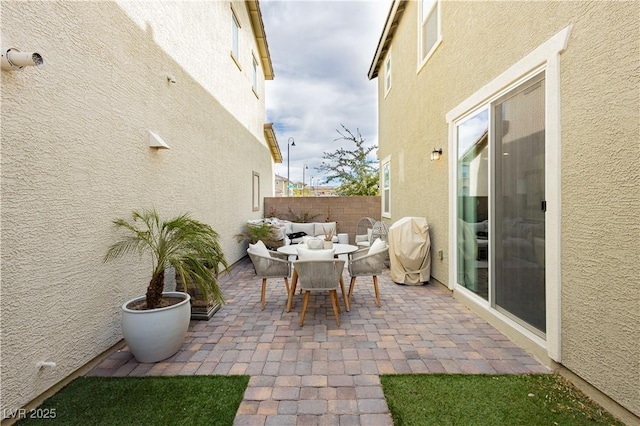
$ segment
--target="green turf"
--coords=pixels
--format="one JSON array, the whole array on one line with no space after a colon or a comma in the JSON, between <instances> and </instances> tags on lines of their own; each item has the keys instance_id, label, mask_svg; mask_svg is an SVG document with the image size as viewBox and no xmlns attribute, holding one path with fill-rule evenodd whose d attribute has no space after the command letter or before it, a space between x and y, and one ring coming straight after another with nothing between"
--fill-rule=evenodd
<instances>
[{"instance_id":1,"label":"green turf","mask_svg":"<svg viewBox=\"0 0 640 426\"><path fill-rule=\"evenodd\" d=\"M169 377L120 377L116 378L94 377L81 377L76 379L46 401L36 410L27 413L27 419L20 421L19 425L45 424L78 425L211 425L231 425L249 381L249 376L191 376ZM55 419L28 419L30 413L36 415L55 414Z\"/></svg>"},{"instance_id":2,"label":"green turf","mask_svg":"<svg viewBox=\"0 0 640 426\"><path fill-rule=\"evenodd\" d=\"M451 374L422 374L418 375L385 375L380 377L386 399L396 426L443 425L469 426L474 425L552 425L623 425L560 376L556 375L473 375Z\"/></svg>"}]
</instances>

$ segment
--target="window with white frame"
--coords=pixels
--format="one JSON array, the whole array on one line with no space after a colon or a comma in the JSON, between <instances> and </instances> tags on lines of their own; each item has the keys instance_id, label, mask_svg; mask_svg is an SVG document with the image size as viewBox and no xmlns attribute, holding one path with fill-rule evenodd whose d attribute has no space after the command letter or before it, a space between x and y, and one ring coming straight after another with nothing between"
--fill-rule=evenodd
<instances>
[{"instance_id":1,"label":"window with white frame","mask_svg":"<svg viewBox=\"0 0 640 426\"><path fill-rule=\"evenodd\" d=\"M253 55L252 62L252 88L257 97L258 91L257 85L258 83L258 64L256 59Z\"/></svg>"},{"instance_id":2,"label":"window with white frame","mask_svg":"<svg viewBox=\"0 0 640 426\"><path fill-rule=\"evenodd\" d=\"M235 12L232 7L232 38L231 55L234 60L240 68L239 61L239 31L240 25L237 17Z\"/></svg>"},{"instance_id":3,"label":"window with white frame","mask_svg":"<svg viewBox=\"0 0 640 426\"><path fill-rule=\"evenodd\" d=\"M260 188L260 176L258 172L253 171L252 174L252 211L256 211L260 210L261 199Z\"/></svg>"},{"instance_id":4,"label":"window with white frame","mask_svg":"<svg viewBox=\"0 0 640 426\"><path fill-rule=\"evenodd\" d=\"M382 166L381 168L382 174L381 178L382 182L382 217L390 217L390 157L386 157L382 162Z\"/></svg>"},{"instance_id":5,"label":"window with white frame","mask_svg":"<svg viewBox=\"0 0 640 426\"><path fill-rule=\"evenodd\" d=\"M441 0L420 0L419 28L418 32L419 36L419 66L423 66L431 56L441 41L440 5Z\"/></svg>"},{"instance_id":6,"label":"window with white frame","mask_svg":"<svg viewBox=\"0 0 640 426\"><path fill-rule=\"evenodd\" d=\"M384 82L385 96L389 91L391 87L391 71L392 65L391 52L389 52L387 56L387 58L385 62L384 73Z\"/></svg>"}]
</instances>

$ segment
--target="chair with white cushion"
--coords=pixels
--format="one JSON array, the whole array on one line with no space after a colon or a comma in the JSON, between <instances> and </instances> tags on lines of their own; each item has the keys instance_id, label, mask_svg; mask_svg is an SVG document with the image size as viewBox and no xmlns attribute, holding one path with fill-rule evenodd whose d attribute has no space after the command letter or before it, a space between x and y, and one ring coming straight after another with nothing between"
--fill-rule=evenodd
<instances>
[{"instance_id":1,"label":"chair with white cushion","mask_svg":"<svg viewBox=\"0 0 640 426\"><path fill-rule=\"evenodd\" d=\"M299 325L303 326L311 291L328 291L338 327L340 324L340 318L339 316L341 312L338 299L337 290L341 283L345 260L335 259L310 259L308 260L298 260L293 262L294 267L297 272L301 288L305 293ZM343 298L345 298L345 306L347 303L343 289Z\"/></svg>"},{"instance_id":2,"label":"chair with white cushion","mask_svg":"<svg viewBox=\"0 0 640 426\"><path fill-rule=\"evenodd\" d=\"M268 250L261 240L257 244L248 246L247 252L253 264L257 277L262 278L261 301L261 309L264 310L265 306L265 299L267 278L283 278L285 283L287 294L289 296L290 289L288 279L291 275L291 264L288 259L288 256L278 252Z\"/></svg>"},{"instance_id":3,"label":"chair with white cushion","mask_svg":"<svg viewBox=\"0 0 640 426\"><path fill-rule=\"evenodd\" d=\"M348 269L351 277L348 295L348 300L350 304L355 284L356 278L360 276L372 276L377 306L380 308L381 304L377 276L381 274L383 269L388 250L388 245L380 239L376 239L369 248L363 248L349 254Z\"/></svg>"},{"instance_id":4,"label":"chair with white cushion","mask_svg":"<svg viewBox=\"0 0 640 426\"><path fill-rule=\"evenodd\" d=\"M335 257L335 249L310 249L304 244L299 244L296 249L297 253L297 260L333 260ZM293 305L293 296L295 295L295 291L297 287L298 277L298 272L295 268L295 262L294 266L291 291L287 307L287 312L290 312ZM346 310L349 311L349 307L344 287L344 283L340 275L340 285L345 303ZM301 293L303 291L301 287Z\"/></svg>"},{"instance_id":5,"label":"chair with white cushion","mask_svg":"<svg viewBox=\"0 0 640 426\"><path fill-rule=\"evenodd\" d=\"M372 237L373 233L373 228L376 222L373 218L367 217L362 217L358 222L356 226L355 244L360 247L369 247L373 241Z\"/></svg>"}]
</instances>

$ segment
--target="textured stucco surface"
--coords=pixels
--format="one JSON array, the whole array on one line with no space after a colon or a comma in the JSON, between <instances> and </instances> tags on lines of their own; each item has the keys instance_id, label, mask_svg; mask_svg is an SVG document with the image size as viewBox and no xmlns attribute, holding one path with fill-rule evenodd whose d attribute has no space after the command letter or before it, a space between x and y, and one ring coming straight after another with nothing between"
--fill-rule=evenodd
<instances>
[{"instance_id":1,"label":"textured stucco surface","mask_svg":"<svg viewBox=\"0 0 640 426\"><path fill-rule=\"evenodd\" d=\"M257 51L244 3L236 6L241 24L241 72L230 57L230 7L228 2L156 2L126 3L125 9L112 2L1 2L2 46L38 51L45 59L44 67L1 73L2 93L1 147L2 151L1 272L2 283L1 342L2 410L20 407L122 339L119 308L124 301L142 293L149 275L149 262L131 258L103 265L103 254L116 237L110 221L154 204L164 217L188 211L217 230L229 264L245 255L233 237L248 219L260 217L260 212L252 212L252 171L260 174L261 195L272 195L273 162L263 137L264 107L264 81L260 75L257 97L251 89L251 51ZM148 147L148 130L159 134L172 149L155 150ZM51 360L58 365L53 369L38 370L36 363ZM167 83L167 74L175 78L176 84Z\"/></svg>"},{"instance_id":2,"label":"textured stucco surface","mask_svg":"<svg viewBox=\"0 0 640 426\"><path fill-rule=\"evenodd\" d=\"M563 148L562 285L563 316L562 347L564 364L594 385L640 416L640 63L640 2L616 6L584 7L579 10L569 48L563 58L563 117L562 122Z\"/></svg>"},{"instance_id":3,"label":"textured stucco surface","mask_svg":"<svg viewBox=\"0 0 640 426\"><path fill-rule=\"evenodd\" d=\"M445 114L563 28L573 25L567 50L560 56L561 99L562 169L561 266L562 363L568 368L635 414L640 415L640 183L638 163L640 159L640 49L640 2L448 2L442 2L442 43L424 68L417 74L417 3L409 1L392 43L392 90L384 98L383 81L379 77L379 158L391 157L391 204L392 222L406 216L425 216L431 227L432 254L441 249L448 254L448 131ZM431 274L441 282L448 283L448 260L433 259ZM437 162L429 162L429 153L435 147L445 148L443 159Z\"/></svg>"}]
</instances>

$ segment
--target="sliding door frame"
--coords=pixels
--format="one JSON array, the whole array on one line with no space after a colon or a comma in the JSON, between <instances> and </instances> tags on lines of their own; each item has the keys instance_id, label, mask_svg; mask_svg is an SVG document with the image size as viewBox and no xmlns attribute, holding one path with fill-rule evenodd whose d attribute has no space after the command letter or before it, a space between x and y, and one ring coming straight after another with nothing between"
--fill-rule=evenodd
<instances>
[{"instance_id":1,"label":"sliding door frame","mask_svg":"<svg viewBox=\"0 0 640 426\"><path fill-rule=\"evenodd\" d=\"M567 47L571 29L570 25L559 32L446 114L446 118L449 128L449 216L449 288L456 292L468 293L468 299L495 317L513 328L538 345L545 349L549 357L557 362L562 362L561 351L561 150L560 55ZM456 129L458 123L475 111L494 102L502 96L540 73L544 73L545 83L545 192L547 204L545 235L545 284L546 334L544 338L537 335L510 318L491 307L490 303L457 284L457 193L457 163L458 159Z\"/></svg>"}]
</instances>

